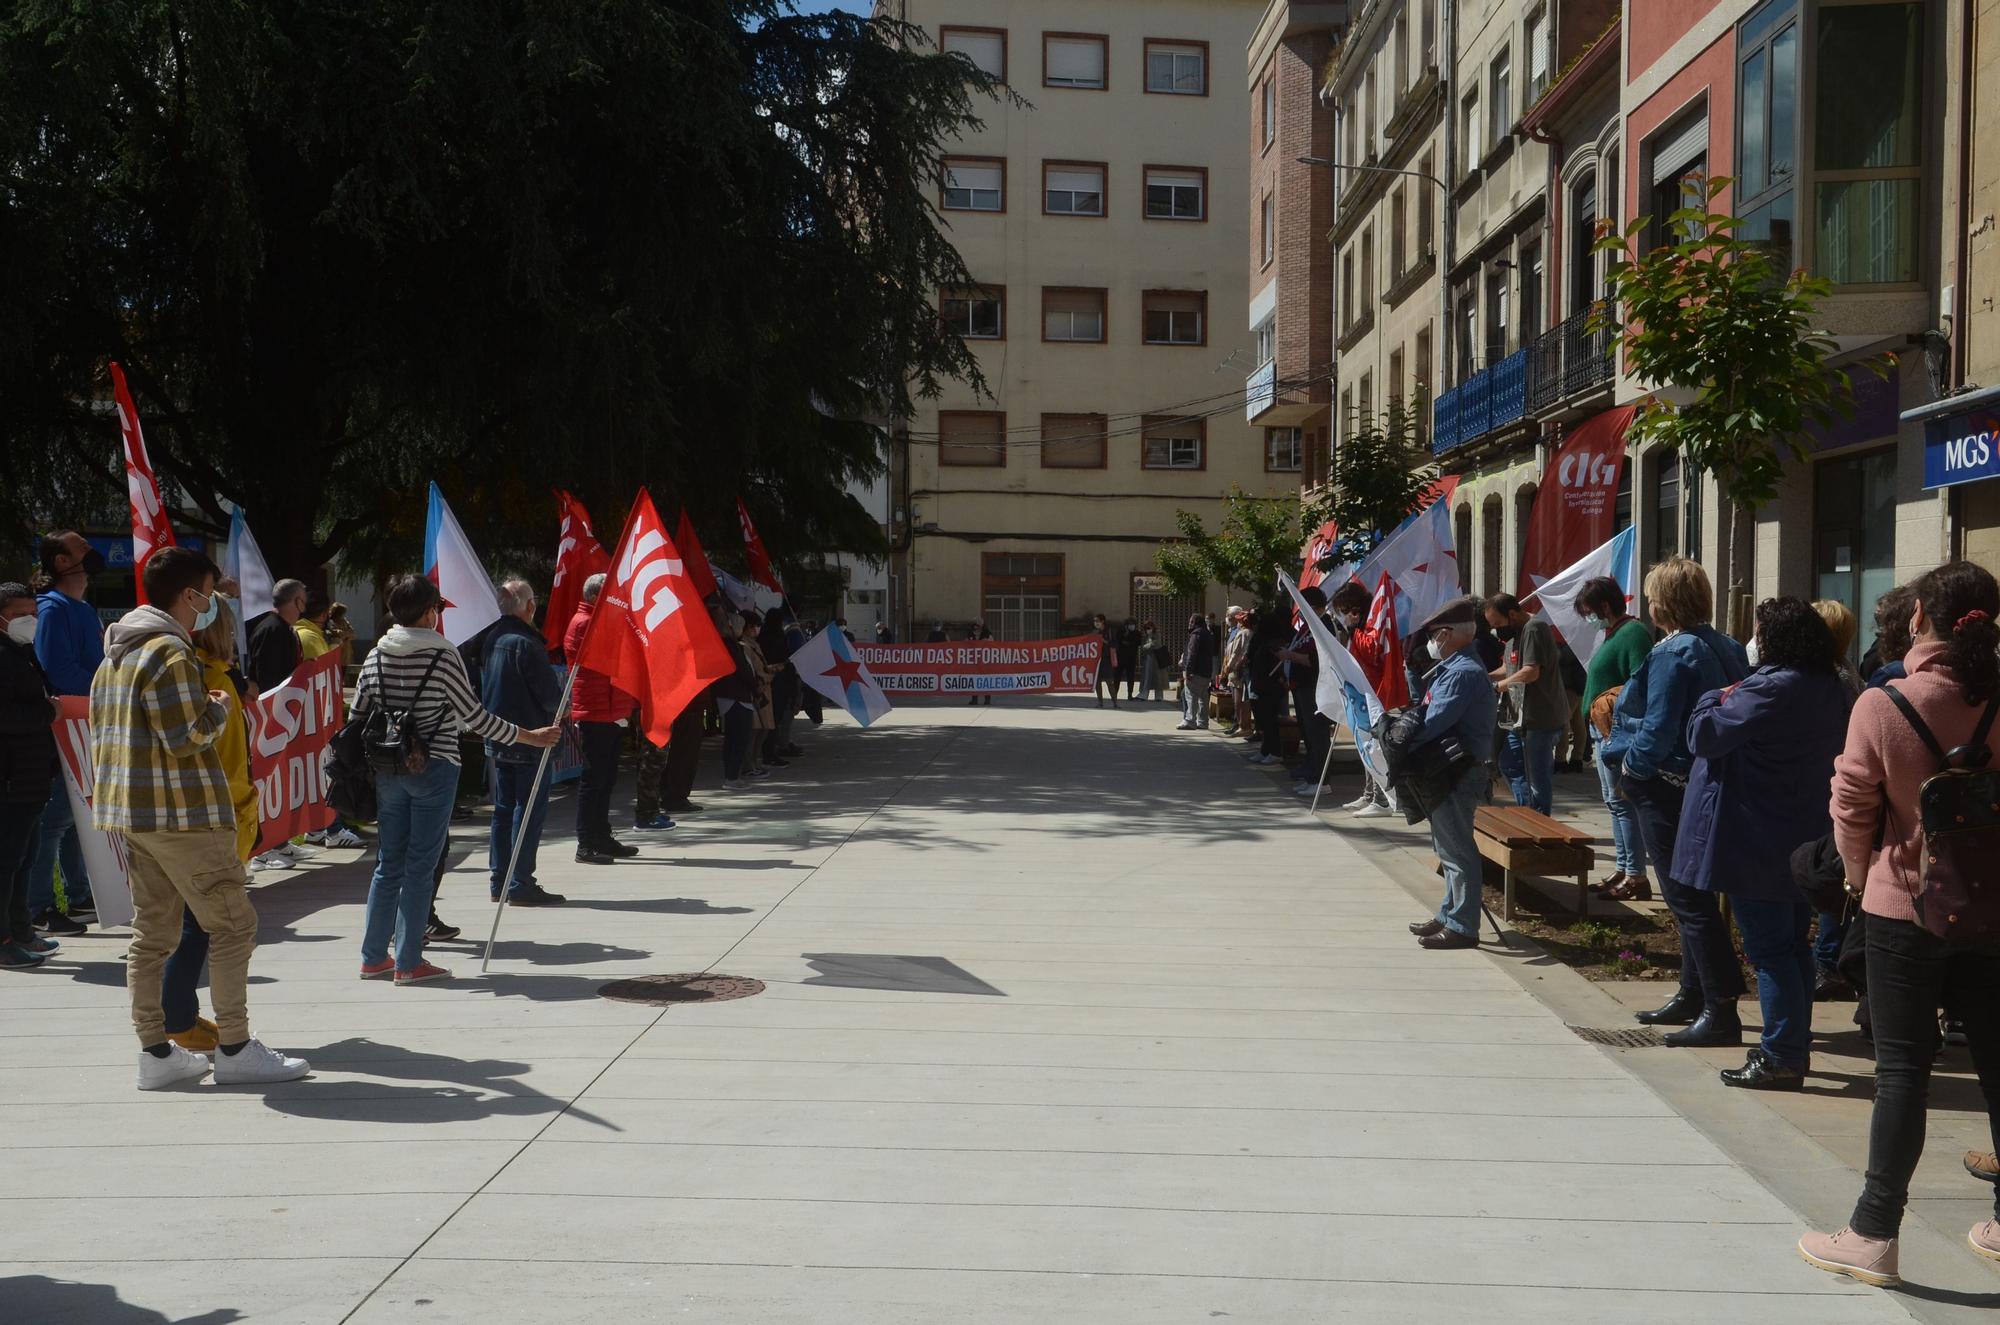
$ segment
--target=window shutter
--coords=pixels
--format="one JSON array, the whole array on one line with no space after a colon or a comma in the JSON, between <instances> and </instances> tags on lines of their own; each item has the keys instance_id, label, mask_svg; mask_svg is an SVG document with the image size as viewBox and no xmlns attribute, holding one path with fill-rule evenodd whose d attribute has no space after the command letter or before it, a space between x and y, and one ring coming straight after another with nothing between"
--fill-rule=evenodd
<instances>
[{"instance_id":1,"label":"window shutter","mask_svg":"<svg viewBox=\"0 0 2000 1325\"><path fill-rule=\"evenodd\" d=\"M1048 79L1098 85L1104 82L1103 45L1096 41L1050 38L1047 43L1047 61L1045 75Z\"/></svg>"},{"instance_id":2,"label":"window shutter","mask_svg":"<svg viewBox=\"0 0 2000 1325\"><path fill-rule=\"evenodd\" d=\"M1166 171L1148 171L1146 178L1147 185L1152 186L1198 187L1202 184L1202 178L1198 173Z\"/></svg>"},{"instance_id":3,"label":"window shutter","mask_svg":"<svg viewBox=\"0 0 2000 1325\"><path fill-rule=\"evenodd\" d=\"M1706 153L1708 145L1708 124L1705 112L1693 117L1682 126L1661 137L1652 148L1653 183L1657 185L1679 176L1696 160Z\"/></svg>"},{"instance_id":4,"label":"window shutter","mask_svg":"<svg viewBox=\"0 0 2000 1325\"><path fill-rule=\"evenodd\" d=\"M944 51L961 55L982 71L996 77L1004 76L1004 38L997 34L954 31L944 34L942 45Z\"/></svg>"},{"instance_id":5,"label":"window shutter","mask_svg":"<svg viewBox=\"0 0 2000 1325\"><path fill-rule=\"evenodd\" d=\"M1549 54L1544 21L1538 18L1529 28L1528 37L1531 83L1538 86L1547 78L1549 70L1548 58Z\"/></svg>"},{"instance_id":6,"label":"window shutter","mask_svg":"<svg viewBox=\"0 0 2000 1325\"><path fill-rule=\"evenodd\" d=\"M1002 167L993 164L955 163L947 166L948 187L955 189L999 191L1002 186Z\"/></svg>"},{"instance_id":7,"label":"window shutter","mask_svg":"<svg viewBox=\"0 0 2000 1325\"><path fill-rule=\"evenodd\" d=\"M1103 192L1103 176L1101 171L1066 169L1050 169L1046 176L1046 189L1054 191L1065 191L1099 193Z\"/></svg>"}]
</instances>

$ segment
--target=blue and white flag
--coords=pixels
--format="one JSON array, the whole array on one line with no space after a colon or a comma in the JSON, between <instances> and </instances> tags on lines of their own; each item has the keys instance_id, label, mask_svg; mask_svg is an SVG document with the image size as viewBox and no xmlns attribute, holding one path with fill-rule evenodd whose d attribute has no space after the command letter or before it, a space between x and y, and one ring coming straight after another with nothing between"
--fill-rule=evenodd
<instances>
[{"instance_id":1,"label":"blue and white flag","mask_svg":"<svg viewBox=\"0 0 2000 1325\"><path fill-rule=\"evenodd\" d=\"M429 509L424 544L424 575L436 586L441 596L439 630L453 645L462 645L502 617L494 586L434 481L429 487Z\"/></svg>"},{"instance_id":2,"label":"blue and white flag","mask_svg":"<svg viewBox=\"0 0 2000 1325\"><path fill-rule=\"evenodd\" d=\"M247 623L252 619L274 610L273 594L274 580L260 549L248 528L242 508L233 511L221 569L224 576L237 580L236 627L239 660L248 659Z\"/></svg>"},{"instance_id":3,"label":"blue and white flag","mask_svg":"<svg viewBox=\"0 0 2000 1325\"><path fill-rule=\"evenodd\" d=\"M1637 552L1635 528L1629 527L1552 577L1531 576L1536 586L1531 597L1535 600L1536 614L1553 626L1573 650L1580 662L1586 666L1603 638L1602 633L1586 626L1573 604L1584 583L1593 578L1607 576L1616 580L1624 592L1626 610L1630 612L1637 590Z\"/></svg>"},{"instance_id":4,"label":"blue and white flag","mask_svg":"<svg viewBox=\"0 0 2000 1325\"><path fill-rule=\"evenodd\" d=\"M827 626L792 654L790 660L804 682L849 713L864 729L890 710L891 705L865 664L856 656L843 631L836 626Z\"/></svg>"}]
</instances>

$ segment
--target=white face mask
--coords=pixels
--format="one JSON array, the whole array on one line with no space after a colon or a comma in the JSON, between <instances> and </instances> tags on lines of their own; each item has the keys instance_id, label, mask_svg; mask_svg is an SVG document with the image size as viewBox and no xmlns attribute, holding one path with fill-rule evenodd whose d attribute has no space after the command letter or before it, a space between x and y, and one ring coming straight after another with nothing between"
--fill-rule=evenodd
<instances>
[{"instance_id":1,"label":"white face mask","mask_svg":"<svg viewBox=\"0 0 2000 1325\"><path fill-rule=\"evenodd\" d=\"M37 614L32 613L11 619L7 624L7 634L15 642L24 646L31 646L35 638L38 620Z\"/></svg>"},{"instance_id":2,"label":"white face mask","mask_svg":"<svg viewBox=\"0 0 2000 1325\"><path fill-rule=\"evenodd\" d=\"M1749 665L1754 668L1760 666L1760 653L1759 640L1754 637L1746 646L1746 652Z\"/></svg>"}]
</instances>

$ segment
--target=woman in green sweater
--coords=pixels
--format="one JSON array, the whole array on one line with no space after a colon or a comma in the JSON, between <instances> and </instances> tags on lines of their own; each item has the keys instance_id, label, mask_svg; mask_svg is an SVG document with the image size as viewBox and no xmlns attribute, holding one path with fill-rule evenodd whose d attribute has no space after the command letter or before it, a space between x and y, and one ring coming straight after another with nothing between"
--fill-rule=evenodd
<instances>
[{"instance_id":1,"label":"woman in green sweater","mask_svg":"<svg viewBox=\"0 0 2000 1325\"><path fill-rule=\"evenodd\" d=\"M1612 696L1641 669L1655 641L1649 628L1626 611L1627 596L1617 580L1607 576L1587 580L1575 600L1575 608L1589 629L1599 630L1603 637L1587 662L1581 708L1589 720L1600 696ZM1653 890L1646 872L1644 844L1630 803L1617 797L1614 771L1607 766L1600 749L1608 730L1611 702L1604 704L1604 721L1589 721L1599 752L1597 761L1603 798L1611 816L1616 872L1594 887L1600 895L1619 900L1651 900Z\"/></svg>"}]
</instances>

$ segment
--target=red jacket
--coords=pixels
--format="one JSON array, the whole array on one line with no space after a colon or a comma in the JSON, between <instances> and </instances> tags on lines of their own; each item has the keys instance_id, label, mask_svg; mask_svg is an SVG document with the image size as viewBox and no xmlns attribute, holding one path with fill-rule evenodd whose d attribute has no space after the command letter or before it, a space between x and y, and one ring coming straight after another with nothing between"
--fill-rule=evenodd
<instances>
[{"instance_id":1,"label":"red jacket","mask_svg":"<svg viewBox=\"0 0 2000 1325\"><path fill-rule=\"evenodd\" d=\"M578 667L571 699L570 716L578 722L614 722L630 716L638 701L613 685L606 674L587 667ZM566 630L563 645L564 655L574 666L595 607L593 602L581 602Z\"/></svg>"}]
</instances>

